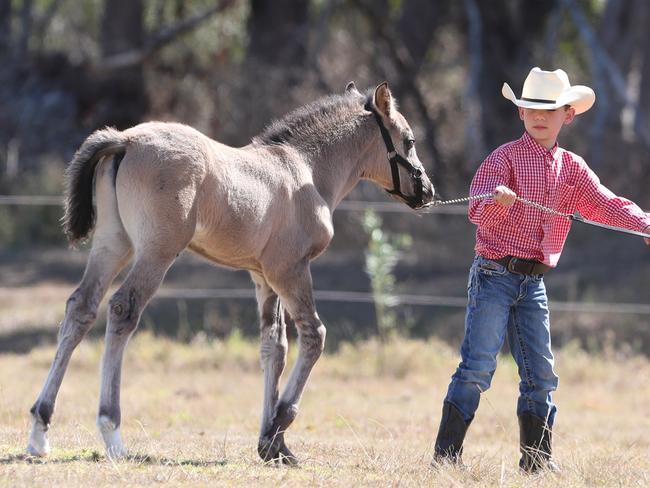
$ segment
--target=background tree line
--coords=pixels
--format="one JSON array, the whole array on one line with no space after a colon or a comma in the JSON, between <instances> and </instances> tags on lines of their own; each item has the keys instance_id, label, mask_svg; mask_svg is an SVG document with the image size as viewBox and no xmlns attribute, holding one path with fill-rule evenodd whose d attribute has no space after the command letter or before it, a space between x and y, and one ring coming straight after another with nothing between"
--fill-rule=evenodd
<instances>
[{"instance_id":1,"label":"background tree line","mask_svg":"<svg viewBox=\"0 0 650 488\"><path fill-rule=\"evenodd\" d=\"M426 0L192 0L0 0L0 55L2 66L0 97L0 162L3 191L15 191L15 179L67 159L77 142L93 130L108 124L122 129L150 118L181 120L229 144L244 144L270 120L325 93L338 92L353 78L359 86L370 86L387 79L420 137L419 152L445 193L464 192L475 167L490 150L522 132L512 106L499 93L504 80L519 88L530 66L565 67L574 81L595 87L598 103L567 139L603 176L647 181L650 171L645 159L649 144L650 64L645 47L650 6L643 0L436 1ZM629 185L625 193L641 196L640 185Z\"/></svg>"},{"instance_id":2,"label":"background tree line","mask_svg":"<svg viewBox=\"0 0 650 488\"><path fill-rule=\"evenodd\" d=\"M562 145L581 154L613 191L650 208L648 152L650 148L650 54L647 49L650 3L643 0L45 0L0 0L0 194L61 194L63 169L77 147L93 130L107 125L124 128L146 120L175 120L191 125L213 138L231 145L244 145L272 119L325 94L340 92L353 79L359 88L372 87L386 79L416 134L419 154L443 197L465 196L474 171L486 155L497 146L521 135L522 127L513 105L501 96L501 83L508 82L518 93L531 66L566 69L573 83L593 86L597 96L595 107L562 132ZM600 299L599 289L609 285L605 300L642 301L648 270L641 251L614 257L620 241L594 240L578 230L565 253L560 273L567 274L555 289L564 300ZM415 226L396 214L385 214L382 221L392 231L413 235L413 245L405 262L396 267L398 282L445 295L458 295L450 277L461 275L472 251L472 229L464 219L440 217L436 224ZM29 208L0 206L0 249L63 241L58 222L62 210L56 207ZM362 267L363 253L345 254L368 244L359 218L337 213L335 240L329 252L357 262L343 267L356 274ZM383 192L370 185L360 185L350 197L359 200L384 200ZM630 337L648 325L629 315ZM368 285L347 275L347 284ZM618 275L630 286L615 286ZM321 277L325 287L340 285ZM426 325L425 316L411 320ZM584 323L596 323L592 315Z\"/></svg>"}]
</instances>

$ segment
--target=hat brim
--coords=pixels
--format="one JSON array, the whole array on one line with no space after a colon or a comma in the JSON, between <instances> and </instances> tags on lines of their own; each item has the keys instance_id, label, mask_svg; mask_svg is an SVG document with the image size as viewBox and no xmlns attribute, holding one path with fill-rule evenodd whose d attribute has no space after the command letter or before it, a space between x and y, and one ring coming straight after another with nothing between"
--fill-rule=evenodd
<instances>
[{"instance_id":1,"label":"hat brim","mask_svg":"<svg viewBox=\"0 0 650 488\"><path fill-rule=\"evenodd\" d=\"M502 95L518 107L542 110L552 110L567 105L573 107L577 115L588 111L593 105L595 101L595 94L593 90L586 86L576 85L563 92L554 103L537 102L518 99L509 85L504 83L502 89Z\"/></svg>"}]
</instances>

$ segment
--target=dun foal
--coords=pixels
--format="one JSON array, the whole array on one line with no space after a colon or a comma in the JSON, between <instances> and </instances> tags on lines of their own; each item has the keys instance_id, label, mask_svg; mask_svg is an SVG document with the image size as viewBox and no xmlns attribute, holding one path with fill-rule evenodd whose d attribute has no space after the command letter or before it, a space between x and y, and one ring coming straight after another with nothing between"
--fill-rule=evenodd
<instances>
[{"instance_id":1,"label":"dun foal","mask_svg":"<svg viewBox=\"0 0 650 488\"><path fill-rule=\"evenodd\" d=\"M60 328L56 355L42 390L30 412L33 420L27 451L40 457L49 451L47 434L57 395L72 352L93 325L99 305L114 277L131 261L131 268L117 292L110 298L101 375L101 389L97 422L109 457L119 458L126 455L120 432L120 384L122 360L126 344L136 328L143 309L159 287L167 270L186 247L215 263L249 271L255 284L260 319L261 361L264 377L264 397L258 451L264 461L297 462L284 440L284 434L297 415L299 403L310 372L323 350L326 330L315 309L309 263L326 249L333 235L332 214L337 205L361 179L369 179L415 209L433 200L434 190L416 154L414 136L385 83L362 95L351 82L343 95L333 95L299 109L271 125L244 148L233 148L219 143L183 124L148 122L121 132L108 128L94 132L80 147L66 173L67 190L64 228L72 244L85 239L94 228L92 247L82 281L67 301L65 316ZM279 396L278 382L286 364L287 348L285 312L298 329L299 354L283 393Z\"/></svg>"}]
</instances>

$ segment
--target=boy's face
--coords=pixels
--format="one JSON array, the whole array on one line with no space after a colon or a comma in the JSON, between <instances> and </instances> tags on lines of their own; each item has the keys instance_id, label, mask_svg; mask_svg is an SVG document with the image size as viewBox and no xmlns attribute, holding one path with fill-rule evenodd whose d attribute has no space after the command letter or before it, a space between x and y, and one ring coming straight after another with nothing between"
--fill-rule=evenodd
<instances>
[{"instance_id":1,"label":"boy's face","mask_svg":"<svg viewBox=\"0 0 650 488\"><path fill-rule=\"evenodd\" d=\"M549 149L555 144L558 135L563 125L571 123L575 116L575 109L572 107L563 107L553 110L544 110L523 108L519 107L519 112L520 118L524 123L525 128L532 138L536 140L541 145Z\"/></svg>"}]
</instances>

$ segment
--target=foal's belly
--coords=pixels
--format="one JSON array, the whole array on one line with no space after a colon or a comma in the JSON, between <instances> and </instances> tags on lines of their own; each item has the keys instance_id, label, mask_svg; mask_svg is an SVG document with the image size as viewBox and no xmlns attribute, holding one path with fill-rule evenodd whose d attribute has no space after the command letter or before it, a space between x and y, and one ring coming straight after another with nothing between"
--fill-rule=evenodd
<instances>
[{"instance_id":1,"label":"foal's belly","mask_svg":"<svg viewBox=\"0 0 650 488\"><path fill-rule=\"evenodd\" d=\"M261 267L258 260L249 253L245 252L242 246L237 246L232 243L215 241L200 233L197 233L188 246L190 250L214 263L222 266L253 271L261 271Z\"/></svg>"}]
</instances>

